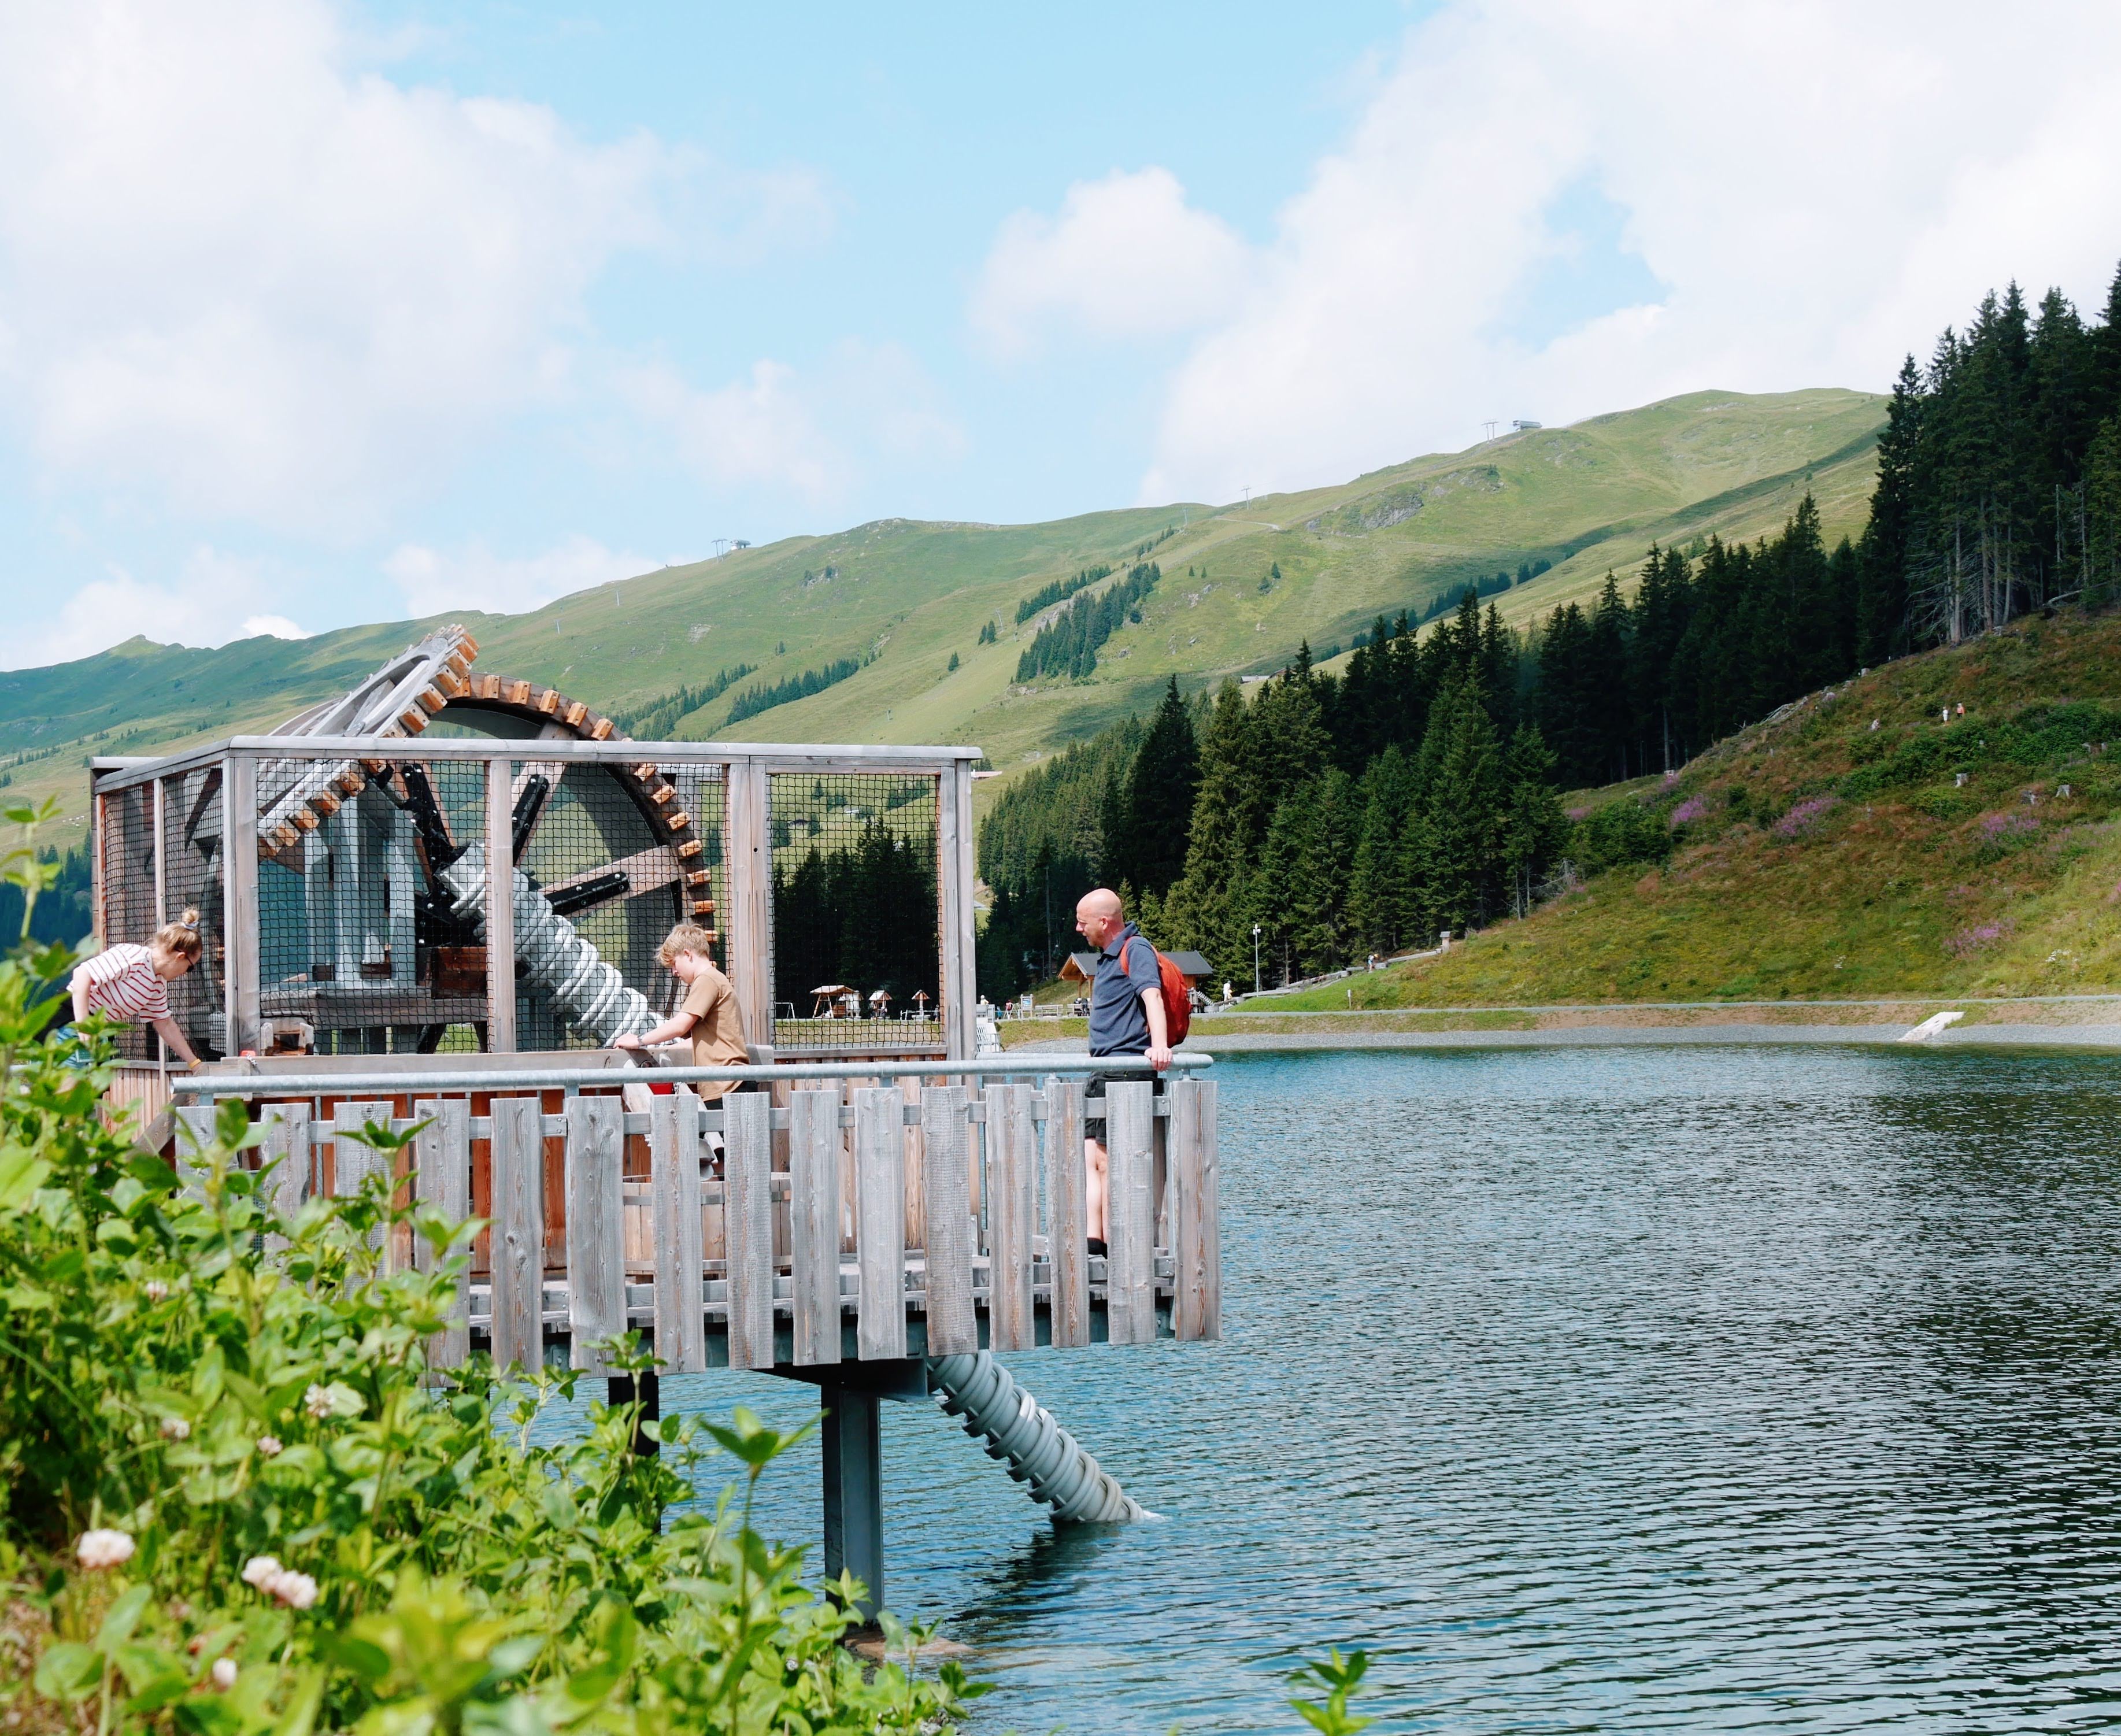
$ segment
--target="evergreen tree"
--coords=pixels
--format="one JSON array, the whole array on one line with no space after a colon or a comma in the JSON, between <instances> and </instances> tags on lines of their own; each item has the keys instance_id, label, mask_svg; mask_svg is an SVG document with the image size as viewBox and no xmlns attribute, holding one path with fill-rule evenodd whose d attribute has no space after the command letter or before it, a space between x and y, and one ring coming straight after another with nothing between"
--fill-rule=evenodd
<instances>
[{"instance_id":1,"label":"evergreen tree","mask_svg":"<svg viewBox=\"0 0 2121 1736\"><path fill-rule=\"evenodd\" d=\"M1414 939L1415 918L1402 842L1419 794L1413 763L1396 742L1384 749L1365 772L1360 787L1362 810L1350 876L1350 917L1355 936L1364 950L1391 953Z\"/></svg>"},{"instance_id":2,"label":"evergreen tree","mask_svg":"<svg viewBox=\"0 0 2121 1736\"><path fill-rule=\"evenodd\" d=\"M1228 680L1218 693L1199 751L1200 778L1193 808L1185 873L1172 887L1165 908L1165 922L1174 933L1213 959L1229 959L1251 952L1248 932L1238 945L1247 871L1258 842L1255 829L1257 811L1252 712L1235 680Z\"/></svg>"},{"instance_id":3,"label":"evergreen tree","mask_svg":"<svg viewBox=\"0 0 2121 1736\"><path fill-rule=\"evenodd\" d=\"M1501 852L1512 914L1522 916L1532 908L1534 887L1556 860L1569 833L1569 823L1554 786L1555 758L1535 726L1524 725L1513 736L1504 764L1503 780L1508 790L1507 807L1501 829Z\"/></svg>"},{"instance_id":4,"label":"evergreen tree","mask_svg":"<svg viewBox=\"0 0 2121 1736\"><path fill-rule=\"evenodd\" d=\"M1162 897L1184 871L1196 791L1200 779L1199 752L1190 710L1172 678L1126 772L1112 819L1103 833L1107 874Z\"/></svg>"}]
</instances>

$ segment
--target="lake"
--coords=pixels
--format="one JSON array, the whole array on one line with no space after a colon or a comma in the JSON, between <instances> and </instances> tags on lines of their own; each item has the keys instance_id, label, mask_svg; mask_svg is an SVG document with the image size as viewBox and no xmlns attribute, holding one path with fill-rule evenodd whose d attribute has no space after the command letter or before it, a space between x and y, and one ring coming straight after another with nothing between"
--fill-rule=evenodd
<instances>
[{"instance_id":1,"label":"lake","mask_svg":"<svg viewBox=\"0 0 2121 1736\"><path fill-rule=\"evenodd\" d=\"M1225 1342L1010 1357L1020 1378L1162 1521L1132 1528L1059 1533L995 1463L931 1406L885 1407L888 1601L976 1648L981 1731L1294 1730L1282 1678L1298 1658L1338 1644L1377 1654L1363 1710L1395 1729L1451 1731L2011 1731L2121 1726L2121 1424L2114 1406L2121 1146L2111 1059L2049 1053L1758 1047L1240 1056L1221 1060ZM766 1377L721 1374L666 1381L665 1408L752 1407L790 1423L811 1408L807 1391ZM794 1541L818 1534L815 1449L772 1474L761 1528Z\"/></svg>"}]
</instances>

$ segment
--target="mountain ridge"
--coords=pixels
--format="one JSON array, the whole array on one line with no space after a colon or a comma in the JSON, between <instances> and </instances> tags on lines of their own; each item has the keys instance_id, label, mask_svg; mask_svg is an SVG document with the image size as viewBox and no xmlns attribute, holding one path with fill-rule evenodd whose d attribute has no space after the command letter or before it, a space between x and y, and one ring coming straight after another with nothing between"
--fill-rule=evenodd
<instances>
[{"instance_id":1,"label":"mountain ridge","mask_svg":"<svg viewBox=\"0 0 2121 1736\"><path fill-rule=\"evenodd\" d=\"M482 666L548 682L613 712L638 709L741 661L760 671L674 726L683 736L785 740L979 742L1002 768L1033 763L1067 740L1142 707L1172 673L1188 688L1277 666L1304 641L1326 652L1378 613L1421 608L1451 587L1544 558L1552 570L1494 599L1516 625L1594 592L1609 566L1630 572L1649 542L1755 536L1776 529L1809 488L1831 536L1861 528L1886 400L1872 394L1822 387L1778 394L1696 392L1561 427L1517 432L1456 453L1424 454L1338 484L1257 497L1245 503L1105 509L1028 525L886 517L602 585L516 615L465 611L343 628L296 642L256 638L208 649L159 646L141 636L72 663L0 673L0 724L16 754L78 745L82 753L14 765L16 784L80 809L86 753L149 753L264 726L348 684L432 623L460 619L481 642ZM1102 562L1120 579L1140 560L1155 561L1162 576L1083 680L1017 681L1016 665L1039 620L1013 623L1014 604L1042 582ZM728 727L726 715L743 688L874 653L855 676ZM1322 520L1396 490L1413 490L1421 503L1401 518L1361 530L1326 530Z\"/></svg>"}]
</instances>

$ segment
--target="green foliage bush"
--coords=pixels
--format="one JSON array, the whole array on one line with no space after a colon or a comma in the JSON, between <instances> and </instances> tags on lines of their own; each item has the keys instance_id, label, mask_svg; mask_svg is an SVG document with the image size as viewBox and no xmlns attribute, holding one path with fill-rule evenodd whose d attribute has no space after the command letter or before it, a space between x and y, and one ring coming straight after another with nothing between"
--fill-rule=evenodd
<instances>
[{"instance_id":1,"label":"green foliage bush","mask_svg":"<svg viewBox=\"0 0 2121 1736\"><path fill-rule=\"evenodd\" d=\"M427 1360L477 1227L393 1204L380 1176L355 1198L310 1200L290 1222L275 1220L241 1108L226 1106L212 1146L193 1155L185 1182L98 1117L110 1046L94 1033L96 1064L79 1069L35 1034L72 951L25 944L0 972L0 1599L9 1612L0 1684L11 1729L170 1729L206 1736L490 1730L803 1732L936 1729L974 1689L949 1663L931 1680L893 1664L870 1671L838 1643L851 1618L801 1582L801 1552L769 1547L748 1524L756 1481L790 1440L739 1410L730 1427L663 1418L659 1457L634 1452L638 1405L590 1406L587 1435L556 1446L530 1443L539 1411L573 1392L574 1376L540 1371L526 1386L503 1380L481 1359L444 1375ZM744 1481L710 1510L685 1505L715 1449L731 1454ZM431 1270L397 1270L378 1251L408 1215ZM30 902L48 868L18 850L6 867ZM368 1142L392 1150L408 1137L371 1127Z\"/></svg>"},{"instance_id":2,"label":"green foliage bush","mask_svg":"<svg viewBox=\"0 0 2121 1736\"><path fill-rule=\"evenodd\" d=\"M1566 853L1581 874L1589 876L1617 867L1662 863L1669 856L1674 841L1666 808L1624 799L1591 810L1573 825Z\"/></svg>"}]
</instances>

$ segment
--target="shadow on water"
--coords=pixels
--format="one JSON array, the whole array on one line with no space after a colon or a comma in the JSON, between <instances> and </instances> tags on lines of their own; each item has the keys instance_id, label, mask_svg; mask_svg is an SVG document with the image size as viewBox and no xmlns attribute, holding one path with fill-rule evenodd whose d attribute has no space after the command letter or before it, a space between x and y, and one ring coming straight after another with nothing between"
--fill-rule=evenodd
<instances>
[{"instance_id":1,"label":"shadow on water","mask_svg":"<svg viewBox=\"0 0 2121 1736\"><path fill-rule=\"evenodd\" d=\"M1222 1062L1226 1342L1013 1358L1027 1384L1163 1523L1057 1531L994 1464L932 1408L886 1407L889 1601L975 1646L974 1669L999 1687L977 1710L977 1730L1290 1730L1283 1678L1296 1656L1359 1643L1379 1653L1368 1710L1391 1729L1453 1732L1726 1730L1979 1732L2121 1727L2121 1421L2113 1355L2121 1308L2121 1124L2103 1060L2065 1054L1686 1048L1231 1057ZM810 1397L768 1379L720 1376L668 1384L665 1403L797 1420ZM768 1482L761 1525L794 1539L817 1533L814 1449Z\"/></svg>"}]
</instances>

